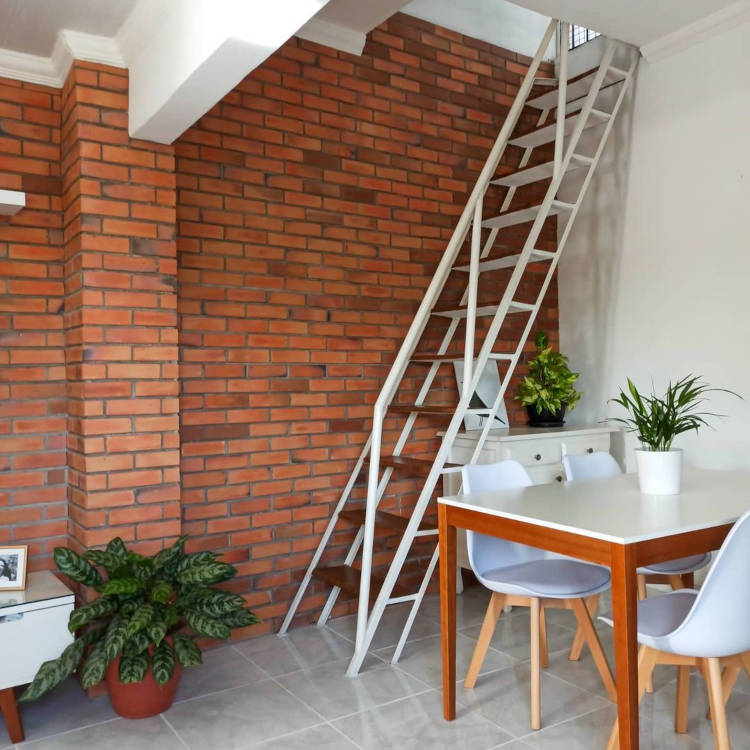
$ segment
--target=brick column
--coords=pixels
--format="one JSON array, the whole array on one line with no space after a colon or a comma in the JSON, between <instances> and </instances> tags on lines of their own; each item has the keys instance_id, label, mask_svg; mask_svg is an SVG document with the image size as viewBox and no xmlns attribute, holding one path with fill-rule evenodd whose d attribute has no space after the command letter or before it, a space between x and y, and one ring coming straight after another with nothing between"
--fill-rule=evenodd
<instances>
[{"instance_id":1,"label":"brick column","mask_svg":"<svg viewBox=\"0 0 750 750\"><path fill-rule=\"evenodd\" d=\"M127 71L76 61L63 88L62 151L65 270L65 337L68 408L69 530L74 546L101 545L117 534L143 552L151 552L180 533L175 211L176 194L173 147L129 139L127 128Z\"/></svg>"}]
</instances>

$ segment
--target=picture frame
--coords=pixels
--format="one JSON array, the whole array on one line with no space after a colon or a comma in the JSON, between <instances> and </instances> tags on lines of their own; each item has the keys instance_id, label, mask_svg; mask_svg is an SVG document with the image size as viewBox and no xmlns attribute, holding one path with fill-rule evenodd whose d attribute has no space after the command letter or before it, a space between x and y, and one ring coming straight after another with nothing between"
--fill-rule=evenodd
<instances>
[{"instance_id":1,"label":"picture frame","mask_svg":"<svg viewBox=\"0 0 750 750\"><path fill-rule=\"evenodd\" d=\"M4 545L0 547L0 592L7 591L19 591L25 589L27 571L28 545Z\"/></svg>"},{"instance_id":2,"label":"picture frame","mask_svg":"<svg viewBox=\"0 0 750 750\"><path fill-rule=\"evenodd\" d=\"M470 408L479 409L492 406L500 391L501 383L497 361L489 359L486 363L475 392L470 402ZM475 414L466 414L464 418L464 427L466 431L482 429L486 424L488 417ZM493 427L503 428L508 426L508 419L504 399L493 421ZM464 364L462 360L454 361L454 369L459 395L462 393Z\"/></svg>"}]
</instances>

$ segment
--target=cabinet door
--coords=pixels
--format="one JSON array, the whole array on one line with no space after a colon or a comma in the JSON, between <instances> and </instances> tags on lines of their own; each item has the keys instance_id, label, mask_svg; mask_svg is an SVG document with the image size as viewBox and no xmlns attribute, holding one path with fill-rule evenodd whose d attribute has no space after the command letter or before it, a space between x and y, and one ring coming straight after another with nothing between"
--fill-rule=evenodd
<instances>
[{"instance_id":1,"label":"cabinet door","mask_svg":"<svg viewBox=\"0 0 750 750\"><path fill-rule=\"evenodd\" d=\"M73 608L72 604L64 605L5 615L0 614L0 690L30 682L43 662L57 658L73 639L67 627L69 616Z\"/></svg>"}]
</instances>

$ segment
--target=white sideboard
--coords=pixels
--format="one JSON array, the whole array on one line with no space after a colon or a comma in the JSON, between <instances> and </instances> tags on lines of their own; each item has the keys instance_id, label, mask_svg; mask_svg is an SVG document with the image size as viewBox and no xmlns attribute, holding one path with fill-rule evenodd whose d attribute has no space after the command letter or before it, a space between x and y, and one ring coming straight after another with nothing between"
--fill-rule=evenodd
<instances>
[{"instance_id":1,"label":"white sideboard","mask_svg":"<svg viewBox=\"0 0 750 750\"><path fill-rule=\"evenodd\" d=\"M477 463L490 463L510 459L516 460L525 466L535 484L543 484L566 480L561 458L568 453L573 455L603 451L609 452L612 433L617 432L620 428L604 425L590 426L567 426L547 428L524 426L491 430L483 446ZM456 438L448 459L450 463L465 464L470 462L482 431L478 430L460 433ZM443 490L446 496L460 493L461 478L459 473L446 473L443 478ZM469 568L464 532L460 529L458 540L458 566L464 568Z\"/></svg>"}]
</instances>

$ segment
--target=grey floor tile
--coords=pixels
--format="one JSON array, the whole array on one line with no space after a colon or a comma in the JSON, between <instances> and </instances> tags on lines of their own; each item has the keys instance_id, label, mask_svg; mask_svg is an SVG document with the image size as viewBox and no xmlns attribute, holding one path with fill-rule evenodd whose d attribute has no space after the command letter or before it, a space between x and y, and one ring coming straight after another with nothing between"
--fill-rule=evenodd
<instances>
[{"instance_id":1,"label":"grey floor tile","mask_svg":"<svg viewBox=\"0 0 750 750\"><path fill-rule=\"evenodd\" d=\"M280 683L302 701L329 720L372 708L397 699L423 691L427 688L425 684L398 669L384 663L368 655L358 676L350 679L345 675L348 659L303 670L277 678Z\"/></svg>"},{"instance_id":2,"label":"grey floor tile","mask_svg":"<svg viewBox=\"0 0 750 750\"><path fill-rule=\"evenodd\" d=\"M407 643L397 664L402 670L433 687L440 687L442 682L441 639L439 635ZM463 680L469 665L476 641L458 632L456 642L456 674ZM508 667L517 661L503 652L489 648L482 666L481 674ZM389 647L374 653L389 662L396 647Z\"/></svg>"},{"instance_id":3,"label":"grey floor tile","mask_svg":"<svg viewBox=\"0 0 750 750\"><path fill-rule=\"evenodd\" d=\"M338 731L327 724L323 724L253 746L259 750L357 750L357 746L347 739Z\"/></svg>"},{"instance_id":4,"label":"grey floor tile","mask_svg":"<svg viewBox=\"0 0 750 750\"><path fill-rule=\"evenodd\" d=\"M384 613L370 647L371 651L396 645L400 637L411 608L409 604L389 606ZM408 639L413 640L440 633L440 623L417 613ZM328 627L353 642L356 636L356 615L351 615L329 621Z\"/></svg>"},{"instance_id":5,"label":"grey floor tile","mask_svg":"<svg viewBox=\"0 0 750 750\"><path fill-rule=\"evenodd\" d=\"M236 688L196 699L175 704L165 715L174 729L192 750L236 750L247 747L252 742L256 743L321 723L321 718L273 681L269 679L253 685Z\"/></svg>"},{"instance_id":6,"label":"grey floor tile","mask_svg":"<svg viewBox=\"0 0 750 750\"><path fill-rule=\"evenodd\" d=\"M491 722L464 707L459 708L456 720L447 723L442 717L442 699L440 691L432 691L338 720L334 724L364 750L422 750L426 748L440 748L460 750L486 750L503 744L513 738Z\"/></svg>"},{"instance_id":7,"label":"grey floor tile","mask_svg":"<svg viewBox=\"0 0 750 750\"><path fill-rule=\"evenodd\" d=\"M498 620L497 624L491 643L492 647L509 655L518 660L526 661L530 660L530 618L528 608L516 608L509 614L503 613ZM566 627L562 627L552 622L548 622L547 631L548 649L550 653L570 648L574 635L574 631ZM476 625L459 630L463 634L475 641L482 626Z\"/></svg>"},{"instance_id":8,"label":"grey floor tile","mask_svg":"<svg viewBox=\"0 0 750 750\"><path fill-rule=\"evenodd\" d=\"M307 667L315 666L344 658L350 658L353 653L353 646L351 642L325 627L308 626L288 631L286 636L269 635L237 643L234 647L270 675L276 676Z\"/></svg>"},{"instance_id":9,"label":"grey floor tile","mask_svg":"<svg viewBox=\"0 0 750 750\"><path fill-rule=\"evenodd\" d=\"M482 586L474 586L464 589L464 593L456 597L456 619L458 629L475 625L481 625L490 597L491 592ZM440 599L439 594L424 598L418 614L440 623Z\"/></svg>"},{"instance_id":10,"label":"grey floor tile","mask_svg":"<svg viewBox=\"0 0 750 750\"><path fill-rule=\"evenodd\" d=\"M247 659L232 646L227 646L203 651L203 663L190 668L184 669L175 701L185 700L214 692L252 683L264 679L268 676L258 667Z\"/></svg>"},{"instance_id":11,"label":"grey floor tile","mask_svg":"<svg viewBox=\"0 0 750 750\"><path fill-rule=\"evenodd\" d=\"M530 731L530 672L528 664L518 663L512 667L480 677L474 689L467 689L460 686L457 691L457 700L494 722L515 737L522 737ZM608 705L608 701L543 672L541 682L542 726L548 726Z\"/></svg>"},{"instance_id":12,"label":"grey floor tile","mask_svg":"<svg viewBox=\"0 0 750 750\"><path fill-rule=\"evenodd\" d=\"M143 750L147 748L157 748L161 750L185 750L184 746L162 718L158 716L146 719L134 720L118 719L36 741L24 743L21 747L36 750L81 750L81 748L115 748L119 750Z\"/></svg>"},{"instance_id":13,"label":"grey floor tile","mask_svg":"<svg viewBox=\"0 0 750 750\"><path fill-rule=\"evenodd\" d=\"M88 698L77 680L69 679L60 685L52 692L33 702L20 704L20 711L27 741L34 740L109 720L117 717L106 695L93 699ZM10 742L3 723L0 719L0 747Z\"/></svg>"}]
</instances>

